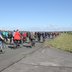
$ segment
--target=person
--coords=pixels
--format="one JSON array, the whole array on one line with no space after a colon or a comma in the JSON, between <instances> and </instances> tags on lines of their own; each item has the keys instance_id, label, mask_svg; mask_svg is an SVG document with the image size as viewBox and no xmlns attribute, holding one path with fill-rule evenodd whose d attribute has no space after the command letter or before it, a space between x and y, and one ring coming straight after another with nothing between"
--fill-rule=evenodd
<instances>
[{"instance_id":1,"label":"person","mask_svg":"<svg viewBox=\"0 0 72 72\"><path fill-rule=\"evenodd\" d=\"M27 33L25 32L22 34L23 38L23 43L26 41Z\"/></svg>"},{"instance_id":2,"label":"person","mask_svg":"<svg viewBox=\"0 0 72 72\"><path fill-rule=\"evenodd\" d=\"M35 32L31 32L31 40L32 46L35 46Z\"/></svg>"},{"instance_id":3,"label":"person","mask_svg":"<svg viewBox=\"0 0 72 72\"><path fill-rule=\"evenodd\" d=\"M8 32L7 31L3 31L2 34L5 41L6 43L8 40Z\"/></svg>"},{"instance_id":4,"label":"person","mask_svg":"<svg viewBox=\"0 0 72 72\"><path fill-rule=\"evenodd\" d=\"M14 43L16 44L16 48L20 43L21 37L21 35L19 31L20 30L17 30L14 35Z\"/></svg>"},{"instance_id":5,"label":"person","mask_svg":"<svg viewBox=\"0 0 72 72\"><path fill-rule=\"evenodd\" d=\"M42 32L42 36L43 42L45 41L45 37L46 37L44 32L43 34Z\"/></svg>"},{"instance_id":6,"label":"person","mask_svg":"<svg viewBox=\"0 0 72 72\"><path fill-rule=\"evenodd\" d=\"M7 31L5 32L6 42L8 41L8 32Z\"/></svg>"},{"instance_id":7,"label":"person","mask_svg":"<svg viewBox=\"0 0 72 72\"><path fill-rule=\"evenodd\" d=\"M50 37L50 33L47 33L48 37L49 39Z\"/></svg>"},{"instance_id":8,"label":"person","mask_svg":"<svg viewBox=\"0 0 72 72\"><path fill-rule=\"evenodd\" d=\"M41 36L40 32L37 33L38 37L38 41L40 42L40 38Z\"/></svg>"},{"instance_id":9,"label":"person","mask_svg":"<svg viewBox=\"0 0 72 72\"><path fill-rule=\"evenodd\" d=\"M6 36L5 31L3 31L2 34L3 37L6 42L5 37L6 39Z\"/></svg>"},{"instance_id":10,"label":"person","mask_svg":"<svg viewBox=\"0 0 72 72\"><path fill-rule=\"evenodd\" d=\"M3 52L3 44L4 38L2 37L2 33L0 31L0 52Z\"/></svg>"},{"instance_id":11,"label":"person","mask_svg":"<svg viewBox=\"0 0 72 72\"><path fill-rule=\"evenodd\" d=\"M38 39L37 32L35 32L35 40L37 43Z\"/></svg>"},{"instance_id":12,"label":"person","mask_svg":"<svg viewBox=\"0 0 72 72\"><path fill-rule=\"evenodd\" d=\"M15 32L17 31L14 30L12 34L13 36L14 39Z\"/></svg>"},{"instance_id":13,"label":"person","mask_svg":"<svg viewBox=\"0 0 72 72\"><path fill-rule=\"evenodd\" d=\"M8 37L10 40L10 45L12 43L12 39L13 37L12 32L9 32Z\"/></svg>"}]
</instances>

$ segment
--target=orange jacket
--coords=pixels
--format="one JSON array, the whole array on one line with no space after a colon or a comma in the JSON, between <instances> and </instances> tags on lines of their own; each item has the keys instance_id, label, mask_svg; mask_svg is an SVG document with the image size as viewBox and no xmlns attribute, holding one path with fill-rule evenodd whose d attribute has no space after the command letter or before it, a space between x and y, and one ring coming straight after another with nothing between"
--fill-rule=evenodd
<instances>
[{"instance_id":1,"label":"orange jacket","mask_svg":"<svg viewBox=\"0 0 72 72\"><path fill-rule=\"evenodd\" d=\"M15 40L21 40L21 34L19 32L15 32L14 39Z\"/></svg>"}]
</instances>

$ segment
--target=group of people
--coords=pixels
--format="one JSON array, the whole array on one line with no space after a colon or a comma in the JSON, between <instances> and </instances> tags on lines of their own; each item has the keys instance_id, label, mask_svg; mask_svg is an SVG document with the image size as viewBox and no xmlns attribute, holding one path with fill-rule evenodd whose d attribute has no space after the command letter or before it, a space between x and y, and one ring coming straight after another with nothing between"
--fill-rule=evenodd
<instances>
[{"instance_id":1,"label":"group of people","mask_svg":"<svg viewBox=\"0 0 72 72\"><path fill-rule=\"evenodd\" d=\"M17 47L18 45L26 42L30 42L35 45L35 41L42 42L44 42L46 38L48 38L52 37L53 38L55 36L59 35L59 33L55 33L43 32L21 32L18 30L14 31L16 30L12 31L0 31L0 51L2 51L3 45L3 44L8 42L9 44L13 44L11 43L16 44Z\"/></svg>"}]
</instances>

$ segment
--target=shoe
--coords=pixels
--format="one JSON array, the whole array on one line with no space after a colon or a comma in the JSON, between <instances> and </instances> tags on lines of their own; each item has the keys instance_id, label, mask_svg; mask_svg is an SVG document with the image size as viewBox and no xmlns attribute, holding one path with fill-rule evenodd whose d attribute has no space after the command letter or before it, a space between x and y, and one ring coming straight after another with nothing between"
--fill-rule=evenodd
<instances>
[{"instance_id":1,"label":"shoe","mask_svg":"<svg viewBox=\"0 0 72 72\"><path fill-rule=\"evenodd\" d=\"M3 52L1 49L0 52Z\"/></svg>"}]
</instances>

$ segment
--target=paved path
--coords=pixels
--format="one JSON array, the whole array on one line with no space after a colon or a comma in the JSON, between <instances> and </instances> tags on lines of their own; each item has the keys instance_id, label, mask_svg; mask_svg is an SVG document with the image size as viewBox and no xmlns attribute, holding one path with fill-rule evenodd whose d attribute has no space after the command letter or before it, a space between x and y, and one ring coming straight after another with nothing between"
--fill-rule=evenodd
<instances>
[{"instance_id":1,"label":"paved path","mask_svg":"<svg viewBox=\"0 0 72 72\"><path fill-rule=\"evenodd\" d=\"M57 49L51 48L40 48L39 50L33 53L28 55L24 58L18 62L8 68L1 72L72 72L72 54L67 52L62 51Z\"/></svg>"},{"instance_id":2,"label":"paved path","mask_svg":"<svg viewBox=\"0 0 72 72\"><path fill-rule=\"evenodd\" d=\"M7 47L3 50L5 50L5 53L4 54L0 54L0 71L4 70L5 69L15 63L19 61L25 57L27 56L25 55L28 55L34 52L40 48L41 48L42 44L41 46L41 43L37 43L36 46L37 47L29 48L24 47L16 49L11 49Z\"/></svg>"}]
</instances>

